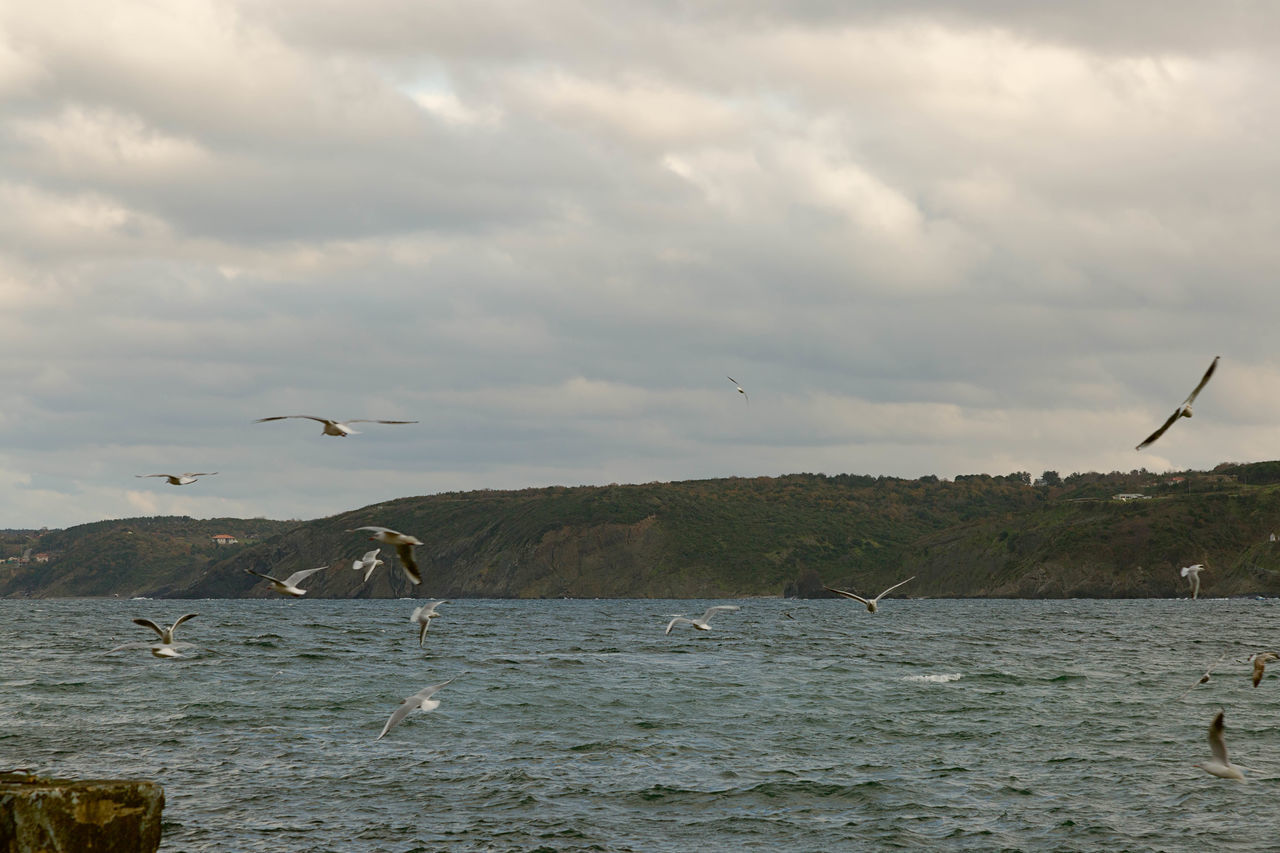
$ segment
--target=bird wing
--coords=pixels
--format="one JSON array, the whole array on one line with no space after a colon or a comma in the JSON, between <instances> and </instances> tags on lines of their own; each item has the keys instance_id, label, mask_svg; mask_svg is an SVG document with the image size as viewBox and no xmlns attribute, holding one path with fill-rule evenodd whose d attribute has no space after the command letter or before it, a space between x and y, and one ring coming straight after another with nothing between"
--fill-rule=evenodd
<instances>
[{"instance_id":1,"label":"bird wing","mask_svg":"<svg viewBox=\"0 0 1280 853\"><path fill-rule=\"evenodd\" d=\"M245 569L246 573L253 575L278 583L281 582L276 578L266 574L260 573L250 569Z\"/></svg>"},{"instance_id":2,"label":"bird wing","mask_svg":"<svg viewBox=\"0 0 1280 853\"><path fill-rule=\"evenodd\" d=\"M1215 760L1224 765L1230 765L1224 735L1224 712L1219 711L1209 727L1208 738L1211 750Z\"/></svg>"},{"instance_id":3,"label":"bird wing","mask_svg":"<svg viewBox=\"0 0 1280 853\"><path fill-rule=\"evenodd\" d=\"M286 416L274 416L261 418L254 421L256 423L279 420L283 419L298 418L310 419L322 423L337 423L329 419L307 415L288 415Z\"/></svg>"},{"instance_id":4,"label":"bird wing","mask_svg":"<svg viewBox=\"0 0 1280 853\"><path fill-rule=\"evenodd\" d=\"M1181 415L1183 409L1180 407L1154 432L1140 443L1135 449L1140 450L1156 441Z\"/></svg>"},{"instance_id":5,"label":"bird wing","mask_svg":"<svg viewBox=\"0 0 1280 853\"><path fill-rule=\"evenodd\" d=\"M141 478L162 477L166 478L174 476L174 475L159 473L153 473L155 474L139 475L135 475L135 477Z\"/></svg>"},{"instance_id":6,"label":"bird wing","mask_svg":"<svg viewBox=\"0 0 1280 853\"><path fill-rule=\"evenodd\" d=\"M396 552L400 559L403 568L410 581L416 585L421 584L421 575L414 559L413 550L413 546L409 544L396 545Z\"/></svg>"},{"instance_id":7,"label":"bird wing","mask_svg":"<svg viewBox=\"0 0 1280 853\"><path fill-rule=\"evenodd\" d=\"M377 526L364 526L348 530L345 532L369 531L395 534L398 532L388 528Z\"/></svg>"},{"instance_id":8,"label":"bird wing","mask_svg":"<svg viewBox=\"0 0 1280 853\"><path fill-rule=\"evenodd\" d=\"M740 385L737 381L730 376L726 377L736 386Z\"/></svg>"},{"instance_id":9,"label":"bird wing","mask_svg":"<svg viewBox=\"0 0 1280 853\"><path fill-rule=\"evenodd\" d=\"M679 622L684 622L692 624L693 621L683 616L673 617L666 627L664 634L669 634L675 624Z\"/></svg>"},{"instance_id":10,"label":"bird wing","mask_svg":"<svg viewBox=\"0 0 1280 853\"><path fill-rule=\"evenodd\" d=\"M163 629L153 621L145 618L136 618L132 620L135 624L150 628L158 634L162 639L164 635Z\"/></svg>"},{"instance_id":11,"label":"bird wing","mask_svg":"<svg viewBox=\"0 0 1280 853\"><path fill-rule=\"evenodd\" d=\"M170 627L169 631L171 636L178 626L184 622L196 617L198 613L188 613L178 618Z\"/></svg>"},{"instance_id":12,"label":"bird wing","mask_svg":"<svg viewBox=\"0 0 1280 853\"><path fill-rule=\"evenodd\" d=\"M329 567L327 565L319 567L295 572L288 576L284 583L289 586L296 586L300 581L313 574Z\"/></svg>"},{"instance_id":13,"label":"bird wing","mask_svg":"<svg viewBox=\"0 0 1280 853\"><path fill-rule=\"evenodd\" d=\"M342 423L348 424L353 423L362 423L364 422L386 424L413 424L419 422L415 420L390 420L368 419L353 419Z\"/></svg>"},{"instance_id":14,"label":"bird wing","mask_svg":"<svg viewBox=\"0 0 1280 853\"><path fill-rule=\"evenodd\" d=\"M883 597L897 588L914 579L914 576L911 577L888 588L878 595L874 600L878 602Z\"/></svg>"},{"instance_id":15,"label":"bird wing","mask_svg":"<svg viewBox=\"0 0 1280 853\"><path fill-rule=\"evenodd\" d=\"M424 646L425 640L425 636L429 628L430 618L421 620L419 638L420 642L420 648Z\"/></svg>"},{"instance_id":16,"label":"bird wing","mask_svg":"<svg viewBox=\"0 0 1280 853\"><path fill-rule=\"evenodd\" d=\"M828 587L824 586L824 589L837 594L860 602L865 605L869 604L868 600L854 593Z\"/></svg>"},{"instance_id":17,"label":"bird wing","mask_svg":"<svg viewBox=\"0 0 1280 853\"><path fill-rule=\"evenodd\" d=\"M219 472L186 472L182 476L187 477L191 477L210 476L215 475Z\"/></svg>"},{"instance_id":18,"label":"bird wing","mask_svg":"<svg viewBox=\"0 0 1280 853\"><path fill-rule=\"evenodd\" d=\"M1252 681L1252 685L1256 688L1264 676L1266 663L1268 659L1265 655L1259 655L1253 660Z\"/></svg>"},{"instance_id":19,"label":"bird wing","mask_svg":"<svg viewBox=\"0 0 1280 853\"><path fill-rule=\"evenodd\" d=\"M381 739L389 731L401 722L412 710L421 707L422 703L434 693L454 679L426 687L403 701L392 713L377 739Z\"/></svg>"},{"instance_id":20,"label":"bird wing","mask_svg":"<svg viewBox=\"0 0 1280 853\"><path fill-rule=\"evenodd\" d=\"M378 548L366 552L362 557L360 563L368 563L374 561L382 549Z\"/></svg>"},{"instance_id":21,"label":"bird wing","mask_svg":"<svg viewBox=\"0 0 1280 853\"><path fill-rule=\"evenodd\" d=\"M736 611L740 609L740 606L722 605L718 605L708 608L701 618L705 622L714 614L718 612Z\"/></svg>"},{"instance_id":22,"label":"bird wing","mask_svg":"<svg viewBox=\"0 0 1280 853\"><path fill-rule=\"evenodd\" d=\"M1216 355L1198 384L1184 402L1184 405L1191 405L1197 396L1207 383L1214 372L1220 357Z\"/></svg>"}]
</instances>

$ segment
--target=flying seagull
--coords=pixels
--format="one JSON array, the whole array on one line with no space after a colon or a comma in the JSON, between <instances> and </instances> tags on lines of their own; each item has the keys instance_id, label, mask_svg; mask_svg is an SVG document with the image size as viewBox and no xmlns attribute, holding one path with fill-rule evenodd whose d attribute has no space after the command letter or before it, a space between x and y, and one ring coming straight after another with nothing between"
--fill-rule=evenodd
<instances>
[{"instance_id":1,"label":"flying seagull","mask_svg":"<svg viewBox=\"0 0 1280 853\"><path fill-rule=\"evenodd\" d=\"M417 423L417 421L365 419L354 419L346 421L339 421L308 415L290 415L286 416L276 416L261 418L254 421L256 423L292 418L301 418L314 420L323 424L322 432L326 435L343 437L353 434L360 434L357 430L351 429L348 425L354 423L407 424Z\"/></svg>"},{"instance_id":2,"label":"flying seagull","mask_svg":"<svg viewBox=\"0 0 1280 853\"><path fill-rule=\"evenodd\" d=\"M1156 441L1166 431L1181 417L1192 417L1192 404L1211 377L1215 370L1220 357L1216 355L1198 384L1191 393L1166 421L1163 425L1134 448L1140 450Z\"/></svg>"},{"instance_id":3,"label":"flying seagull","mask_svg":"<svg viewBox=\"0 0 1280 853\"><path fill-rule=\"evenodd\" d=\"M743 395L749 405L749 397L741 386L736 380L731 377L727 377L735 386L737 391Z\"/></svg>"},{"instance_id":4,"label":"flying seagull","mask_svg":"<svg viewBox=\"0 0 1280 853\"><path fill-rule=\"evenodd\" d=\"M381 549L379 548L367 552L360 558L353 562L352 568L357 571L363 570L366 571L362 582L367 582L378 565L385 563L377 556Z\"/></svg>"},{"instance_id":5,"label":"flying seagull","mask_svg":"<svg viewBox=\"0 0 1280 853\"><path fill-rule=\"evenodd\" d=\"M1211 723L1208 733L1208 739L1214 760L1201 764L1194 765L1217 777L1241 781L1245 779L1242 769L1229 761L1224 736L1224 713L1220 710Z\"/></svg>"},{"instance_id":6,"label":"flying seagull","mask_svg":"<svg viewBox=\"0 0 1280 853\"><path fill-rule=\"evenodd\" d=\"M156 632L159 637L162 644L172 644L174 640L174 633L179 625L188 620L199 615L195 613L189 613L178 618L173 624L166 628L163 628L151 620L144 618L136 618L132 620L135 624L149 628Z\"/></svg>"},{"instance_id":7,"label":"flying seagull","mask_svg":"<svg viewBox=\"0 0 1280 853\"><path fill-rule=\"evenodd\" d=\"M400 706L392 713L379 736L374 740L379 740L402 721L412 711L420 708L426 713L440 706L440 700L431 699L432 695L455 679L449 679L448 681L428 686L404 700Z\"/></svg>"},{"instance_id":8,"label":"flying seagull","mask_svg":"<svg viewBox=\"0 0 1280 853\"><path fill-rule=\"evenodd\" d=\"M1273 652L1261 652L1252 656L1253 669L1251 678L1253 687L1257 687L1264 676L1266 663L1276 660L1280 660L1280 656Z\"/></svg>"},{"instance_id":9,"label":"flying seagull","mask_svg":"<svg viewBox=\"0 0 1280 853\"><path fill-rule=\"evenodd\" d=\"M664 633L668 635L677 623L688 623L698 630L710 631L709 620L717 612L737 611L741 607L730 605L718 605L708 608L702 616L695 619L689 619L682 615L675 616L668 624Z\"/></svg>"},{"instance_id":10,"label":"flying seagull","mask_svg":"<svg viewBox=\"0 0 1280 853\"><path fill-rule=\"evenodd\" d=\"M1181 568L1181 577L1188 578L1193 590L1193 600L1197 598L1200 585L1199 573L1206 568L1201 564L1193 564L1193 565Z\"/></svg>"},{"instance_id":11,"label":"flying seagull","mask_svg":"<svg viewBox=\"0 0 1280 853\"><path fill-rule=\"evenodd\" d=\"M1176 698L1180 700L1199 685L1206 683L1210 680L1212 672L1222 660L1226 657L1226 653L1222 653L1213 664L1209 666L1200 678Z\"/></svg>"},{"instance_id":12,"label":"flying seagull","mask_svg":"<svg viewBox=\"0 0 1280 853\"><path fill-rule=\"evenodd\" d=\"M297 586L300 581L313 574L329 567L324 566L316 568L296 571L283 580L245 568L247 573L269 580L272 589L279 593L295 597L300 597L305 595L307 591Z\"/></svg>"},{"instance_id":13,"label":"flying seagull","mask_svg":"<svg viewBox=\"0 0 1280 853\"><path fill-rule=\"evenodd\" d=\"M151 478L155 477L166 478L169 485L184 485L195 483L199 477L216 475L219 472L189 472L181 474L170 474L158 473L143 475L135 475L135 477L142 478Z\"/></svg>"},{"instance_id":14,"label":"flying seagull","mask_svg":"<svg viewBox=\"0 0 1280 853\"><path fill-rule=\"evenodd\" d=\"M837 594L860 602L864 604L869 612L873 613L877 611L879 600L887 594L915 578L913 576L890 587L882 592L874 598L869 600L854 593L824 586L824 589Z\"/></svg>"},{"instance_id":15,"label":"flying seagull","mask_svg":"<svg viewBox=\"0 0 1280 853\"><path fill-rule=\"evenodd\" d=\"M433 601L426 605L415 608L411 616L411 621L420 626L419 636L420 642L420 649L424 644L425 640L425 636L428 631L430 621L434 618L438 618L440 614L436 613L436 608L440 605L446 603L451 603L447 600Z\"/></svg>"},{"instance_id":16,"label":"flying seagull","mask_svg":"<svg viewBox=\"0 0 1280 853\"><path fill-rule=\"evenodd\" d=\"M394 546L400 559L402 568L411 582L416 585L421 583L421 575L414 558L413 547L424 544L414 536L403 534L385 527L373 526L363 526L345 532L368 531L374 531L374 535L370 536L370 540Z\"/></svg>"}]
</instances>

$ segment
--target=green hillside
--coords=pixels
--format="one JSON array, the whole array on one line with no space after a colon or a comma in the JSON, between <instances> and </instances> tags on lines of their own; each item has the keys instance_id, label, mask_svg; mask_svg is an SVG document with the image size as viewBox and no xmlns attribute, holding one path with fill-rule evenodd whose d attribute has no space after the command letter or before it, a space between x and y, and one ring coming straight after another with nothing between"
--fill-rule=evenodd
<instances>
[{"instance_id":1,"label":"green hillside","mask_svg":"<svg viewBox=\"0 0 1280 853\"><path fill-rule=\"evenodd\" d=\"M1177 568L1193 562L1205 563L1203 595L1280 594L1280 561L1268 536L1280 523L1280 463L1257 463L1160 477L1144 471L1058 475L964 476L953 480L810 475L460 493L403 498L304 523L164 518L101 522L60 531L12 534L53 555L48 563L0 570L0 596L141 595L184 597L270 596L276 593L244 569L284 576L298 569L331 566L305 583L311 597L720 597L822 594L823 583L872 594L910 574L917 578L902 592L909 595L1054 597L1169 596L1185 593ZM372 523L412 533L425 542L416 553L425 581L420 589L409 586L388 547L380 554L387 563L364 585L351 560L378 545L350 529ZM231 533L243 544L216 547L213 533ZM1117 494L1143 494L1143 499L1115 500Z\"/></svg>"}]
</instances>

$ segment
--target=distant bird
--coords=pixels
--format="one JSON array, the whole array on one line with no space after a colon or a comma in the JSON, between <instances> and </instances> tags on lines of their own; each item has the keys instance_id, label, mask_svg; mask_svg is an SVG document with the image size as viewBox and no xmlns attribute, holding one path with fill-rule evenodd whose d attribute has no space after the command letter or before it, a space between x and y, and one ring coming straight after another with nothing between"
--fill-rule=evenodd
<instances>
[{"instance_id":1,"label":"distant bird","mask_svg":"<svg viewBox=\"0 0 1280 853\"><path fill-rule=\"evenodd\" d=\"M1261 652L1252 656L1253 669L1251 678L1253 687L1257 687L1264 676L1266 664L1271 661L1280 660L1280 656L1273 652Z\"/></svg>"},{"instance_id":2,"label":"distant bird","mask_svg":"<svg viewBox=\"0 0 1280 853\"><path fill-rule=\"evenodd\" d=\"M731 377L727 377L735 386L737 391L744 396L744 398L749 405L749 397L741 386L736 380Z\"/></svg>"},{"instance_id":3,"label":"distant bird","mask_svg":"<svg viewBox=\"0 0 1280 853\"><path fill-rule=\"evenodd\" d=\"M682 615L678 615L671 619L666 627L665 634L669 634L674 626L678 623L688 623L698 630L706 631L710 630L709 621L714 614L721 612L737 611L741 607L729 605L719 605L708 608L702 616L695 619L690 619Z\"/></svg>"},{"instance_id":4,"label":"distant bird","mask_svg":"<svg viewBox=\"0 0 1280 853\"><path fill-rule=\"evenodd\" d=\"M1193 417L1192 404L1197 396L1207 383L1214 372L1220 357L1216 355L1200 381L1191 393L1166 421L1163 425L1134 448L1140 450L1156 441L1166 431L1181 417Z\"/></svg>"},{"instance_id":5,"label":"distant bird","mask_svg":"<svg viewBox=\"0 0 1280 853\"><path fill-rule=\"evenodd\" d=\"M873 613L877 611L879 600L887 594L915 578L913 576L885 590L874 598L869 600L854 593L824 586L824 589L837 594L860 602L864 604L869 612Z\"/></svg>"},{"instance_id":6,"label":"distant bird","mask_svg":"<svg viewBox=\"0 0 1280 853\"><path fill-rule=\"evenodd\" d=\"M1192 765L1202 769L1214 776L1241 781L1245 779L1242 769L1229 761L1224 735L1224 713L1220 710L1211 723L1208 733L1208 739L1214 760L1201 764Z\"/></svg>"},{"instance_id":7,"label":"distant bird","mask_svg":"<svg viewBox=\"0 0 1280 853\"><path fill-rule=\"evenodd\" d=\"M189 613L178 618L173 624L166 628L163 628L151 620L144 618L136 618L132 620L135 624L149 628L156 632L159 637L162 644L172 644L174 640L174 633L177 627L185 621L196 617L199 614L193 613Z\"/></svg>"},{"instance_id":8,"label":"distant bird","mask_svg":"<svg viewBox=\"0 0 1280 853\"><path fill-rule=\"evenodd\" d=\"M1201 564L1195 564L1181 568L1181 576L1184 578L1190 578L1189 582L1192 586L1193 592L1193 600L1198 598L1198 593L1200 586L1200 579L1199 574L1205 567Z\"/></svg>"},{"instance_id":9,"label":"distant bird","mask_svg":"<svg viewBox=\"0 0 1280 853\"><path fill-rule=\"evenodd\" d=\"M1211 673L1226 656L1226 652L1218 657L1216 661L1208 667L1201 677L1176 698L1180 700L1194 689L1201 684L1207 683L1211 678Z\"/></svg>"},{"instance_id":10,"label":"distant bird","mask_svg":"<svg viewBox=\"0 0 1280 853\"><path fill-rule=\"evenodd\" d=\"M403 534L385 527L373 526L363 526L345 532L368 531L374 531L374 535L368 539L395 546L402 567L409 580L416 585L421 583L421 576L414 557L413 546L424 544L414 536Z\"/></svg>"},{"instance_id":11,"label":"distant bird","mask_svg":"<svg viewBox=\"0 0 1280 853\"><path fill-rule=\"evenodd\" d=\"M296 571L283 580L245 568L247 573L269 580L272 589L279 593L295 597L300 597L305 595L307 591L297 586L300 581L313 574L329 567L324 566L316 568Z\"/></svg>"},{"instance_id":12,"label":"distant bird","mask_svg":"<svg viewBox=\"0 0 1280 853\"><path fill-rule=\"evenodd\" d=\"M362 581L367 583L377 566L385 563L377 556L381 549L379 548L367 552L360 558L353 562L352 568L357 571L363 570L366 572Z\"/></svg>"},{"instance_id":13,"label":"distant bird","mask_svg":"<svg viewBox=\"0 0 1280 853\"><path fill-rule=\"evenodd\" d=\"M353 434L360 434L357 430L351 429L348 425L354 423L407 424L417 423L417 421L362 419L354 419L343 422L309 415L291 415L287 416L276 416L261 418L253 422L258 423L293 418L311 419L323 424L322 434L343 437Z\"/></svg>"},{"instance_id":14,"label":"distant bird","mask_svg":"<svg viewBox=\"0 0 1280 853\"><path fill-rule=\"evenodd\" d=\"M400 706L392 713L379 736L374 740L379 740L402 721L411 711L419 709L428 712L440 706L440 701L431 698L433 694L456 679L449 679L448 681L428 686L404 700Z\"/></svg>"},{"instance_id":15,"label":"distant bird","mask_svg":"<svg viewBox=\"0 0 1280 853\"><path fill-rule=\"evenodd\" d=\"M426 605L415 608L411 616L411 621L420 626L419 636L420 642L420 649L424 644L425 640L425 636L428 631L430 621L434 618L438 618L440 614L436 613L436 608L440 605L446 603L451 603L447 600L433 601Z\"/></svg>"},{"instance_id":16,"label":"distant bird","mask_svg":"<svg viewBox=\"0 0 1280 853\"><path fill-rule=\"evenodd\" d=\"M151 478L155 477L166 478L168 484L175 485L184 485L195 483L199 477L216 475L219 472L189 472L181 474L169 474L159 473L143 475L135 475L135 477L142 478Z\"/></svg>"}]
</instances>

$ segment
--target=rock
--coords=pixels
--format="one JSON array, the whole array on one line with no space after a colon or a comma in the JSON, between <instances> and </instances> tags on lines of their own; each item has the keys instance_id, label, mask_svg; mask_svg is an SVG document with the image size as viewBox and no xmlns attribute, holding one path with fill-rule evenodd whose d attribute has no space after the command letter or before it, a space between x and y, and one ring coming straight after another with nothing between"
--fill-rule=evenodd
<instances>
[{"instance_id":1,"label":"rock","mask_svg":"<svg viewBox=\"0 0 1280 853\"><path fill-rule=\"evenodd\" d=\"M21 772L2 772L0 776L0 850L9 853L151 853L158 848L161 837L161 816L164 800L163 788L156 783L140 780L65 780L44 778Z\"/></svg>"}]
</instances>

